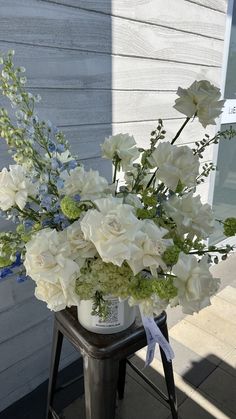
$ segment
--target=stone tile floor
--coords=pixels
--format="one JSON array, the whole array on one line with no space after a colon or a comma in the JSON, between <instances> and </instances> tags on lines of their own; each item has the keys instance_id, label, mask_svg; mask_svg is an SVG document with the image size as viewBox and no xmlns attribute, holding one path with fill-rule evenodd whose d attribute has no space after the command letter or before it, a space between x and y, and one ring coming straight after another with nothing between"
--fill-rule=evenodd
<instances>
[{"instance_id":1,"label":"stone tile floor","mask_svg":"<svg viewBox=\"0 0 236 419\"><path fill-rule=\"evenodd\" d=\"M221 288L217 295L212 300L212 305L206 308L199 313L192 316L183 316L179 308L173 309L168 313L168 318L170 341L175 353L175 358L173 363L180 419L236 419L236 255L232 255L227 262L215 266L212 270L214 275L223 278ZM124 400L117 403L117 419L167 419L171 419L169 407L150 389L143 380L136 375L134 371L128 368L125 396ZM165 384L159 353L156 349L155 358L151 366L144 370L148 377L165 392ZM81 397L65 409L62 417L66 419L85 419L84 401ZM137 352L134 361L139 367L143 369L146 352L144 348Z\"/></svg>"}]
</instances>

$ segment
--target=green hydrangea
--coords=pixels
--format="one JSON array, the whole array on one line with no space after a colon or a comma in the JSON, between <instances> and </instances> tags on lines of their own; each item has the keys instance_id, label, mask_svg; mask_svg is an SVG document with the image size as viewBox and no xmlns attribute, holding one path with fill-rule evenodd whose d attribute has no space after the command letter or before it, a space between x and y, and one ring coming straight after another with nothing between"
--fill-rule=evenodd
<instances>
[{"instance_id":1,"label":"green hydrangea","mask_svg":"<svg viewBox=\"0 0 236 419\"><path fill-rule=\"evenodd\" d=\"M67 218L71 220L75 220L79 218L81 214L82 210L80 209L78 205L71 197L65 196L62 200L60 205L63 213Z\"/></svg>"},{"instance_id":2,"label":"green hydrangea","mask_svg":"<svg viewBox=\"0 0 236 419\"><path fill-rule=\"evenodd\" d=\"M151 296L153 292L153 289L154 281L151 279L139 276L135 278L134 278L131 284L130 283L129 291L130 295L136 300L140 300L145 299Z\"/></svg>"},{"instance_id":3,"label":"green hydrangea","mask_svg":"<svg viewBox=\"0 0 236 419\"><path fill-rule=\"evenodd\" d=\"M173 298L177 295L177 290L175 286L173 284L173 278L169 277L161 280L158 280L154 281L153 287L153 291L160 297L160 299L166 300L165 299L169 300Z\"/></svg>"},{"instance_id":4,"label":"green hydrangea","mask_svg":"<svg viewBox=\"0 0 236 419\"><path fill-rule=\"evenodd\" d=\"M224 224L224 232L225 236L230 237L236 235L236 218L232 217L225 219Z\"/></svg>"},{"instance_id":5,"label":"green hydrangea","mask_svg":"<svg viewBox=\"0 0 236 419\"><path fill-rule=\"evenodd\" d=\"M163 261L165 262L167 266L171 266L177 263L180 251L181 251L178 246L174 245L166 249L162 256Z\"/></svg>"},{"instance_id":6,"label":"green hydrangea","mask_svg":"<svg viewBox=\"0 0 236 419\"><path fill-rule=\"evenodd\" d=\"M81 269L81 273L80 277L76 280L76 291L81 299L89 299L93 297L97 291L105 295L109 295L118 296L122 298L125 298L129 296L129 288L130 284L134 277L133 273L129 266L124 263L121 267L108 263L103 262L100 258L96 259L92 259L88 260L87 264Z\"/></svg>"}]
</instances>

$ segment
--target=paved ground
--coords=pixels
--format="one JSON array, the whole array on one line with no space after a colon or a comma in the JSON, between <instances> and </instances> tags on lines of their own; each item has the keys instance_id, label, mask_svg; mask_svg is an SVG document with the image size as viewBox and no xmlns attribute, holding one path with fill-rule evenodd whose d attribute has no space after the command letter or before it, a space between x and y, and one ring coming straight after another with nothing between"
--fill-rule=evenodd
<instances>
[{"instance_id":1,"label":"paved ground","mask_svg":"<svg viewBox=\"0 0 236 419\"><path fill-rule=\"evenodd\" d=\"M222 277L222 283L220 291L212 300L212 305L193 316L183 316L179 308L171 310L168 314L169 331L171 343L175 353L174 368L180 419L236 419L236 255L232 255L227 261L216 266L212 270L215 276ZM167 419L171 419L170 410L160 399L132 370L128 368L125 399L117 404L117 419ZM159 353L157 350L153 364L144 371L161 389L165 390L165 385ZM68 419L85 419L83 398L77 400L63 412L63 418ZM146 353L144 348L136 354L135 361L142 369Z\"/></svg>"}]
</instances>

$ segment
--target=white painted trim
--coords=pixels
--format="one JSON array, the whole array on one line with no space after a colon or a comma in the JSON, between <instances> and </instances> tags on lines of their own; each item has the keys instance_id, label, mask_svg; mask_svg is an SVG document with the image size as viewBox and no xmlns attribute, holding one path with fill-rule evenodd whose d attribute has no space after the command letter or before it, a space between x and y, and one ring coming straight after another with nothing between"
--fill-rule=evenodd
<instances>
[{"instance_id":1,"label":"white painted trim","mask_svg":"<svg viewBox=\"0 0 236 419\"><path fill-rule=\"evenodd\" d=\"M232 19L234 4L234 0L228 0L228 8L226 18L224 48L222 68L221 86L222 97L224 97L226 80L227 69L229 52L230 42L232 23ZM208 201L211 206L213 203L213 199L215 182L216 176L216 171L211 173L210 177L208 195ZM235 237L231 237L223 240L217 244L223 246L227 244L236 246L236 241ZM219 147L219 144L215 144L213 150L213 162L216 166L217 163ZM224 121L224 117L221 117L218 122L216 126L216 132L220 130L222 123L227 123L222 121ZM236 117L235 120L236 123Z\"/></svg>"},{"instance_id":2,"label":"white painted trim","mask_svg":"<svg viewBox=\"0 0 236 419\"><path fill-rule=\"evenodd\" d=\"M228 8L226 17L224 49L223 58L222 69L221 84L220 89L221 87L222 97L224 97L226 78L229 51L230 41L232 22L233 9L234 5L234 0L228 0ZM216 173L215 171L211 173L210 177L208 195L208 201L211 206L213 202L214 187L215 183ZM213 145L213 156L212 160L215 165L217 164L219 144ZM216 134L220 130L221 124L221 117L216 126Z\"/></svg>"}]
</instances>

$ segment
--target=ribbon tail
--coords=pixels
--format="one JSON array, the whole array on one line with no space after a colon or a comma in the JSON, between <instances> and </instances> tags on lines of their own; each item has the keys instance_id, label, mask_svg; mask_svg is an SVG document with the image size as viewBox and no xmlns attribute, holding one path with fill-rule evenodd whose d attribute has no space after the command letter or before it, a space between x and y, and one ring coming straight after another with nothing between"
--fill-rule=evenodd
<instances>
[{"instance_id":1,"label":"ribbon tail","mask_svg":"<svg viewBox=\"0 0 236 419\"><path fill-rule=\"evenodd\" d=\"M158 343L158 344L161 348L165 354L166 358L169 362L171 362L175 355L173 350L169 343L162 333L160 329L155 322L153 318L149 317L143 315L142 311L140 309L141 313L142 321L144 326L147 338L148 347L147 350L146 362L145 366L150 365L154 357L155 347L153 351L153 342Z\"/></svg>"}]
</instances>

